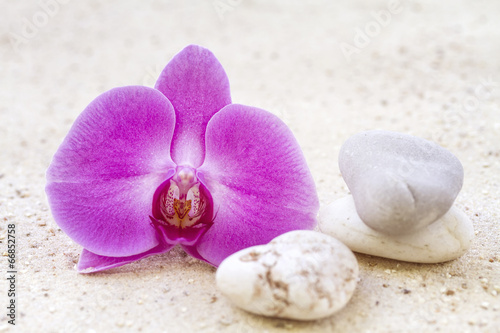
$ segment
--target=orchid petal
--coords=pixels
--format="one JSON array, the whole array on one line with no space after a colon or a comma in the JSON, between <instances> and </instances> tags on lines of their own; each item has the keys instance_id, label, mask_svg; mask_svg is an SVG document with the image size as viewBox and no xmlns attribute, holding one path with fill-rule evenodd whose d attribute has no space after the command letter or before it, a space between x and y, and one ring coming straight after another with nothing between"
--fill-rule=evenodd
<instances>
[{"instance_id":1,"label":"orchid petal","mask_svg":"<svg viewBox=\"0 0 500 333\"><path fill-rule=\"evenodd\" d=\"M297 229L312 229L316 224L316 217L319 205L314 182L300 148L292 133L284 123L271 113L256 108L233 104L225 107L214 116L208 124L206 134L206 156L203 165L197 170L212 195L216 214L213 225L200 240L197 247L199 254L206 260L216 266L230 254L247 247L266 243L280 234Z\"/></svg>"},{"instance_id":2,"label":"orchid petal","mask_svg":"<svg viewBox=\"0 0 500 333\"><path fill-rule=\"evenodd\" d=\"M169 150L175 124L175 116L172 105L164 95L152 88L132 86L113 89L97 97L80 115L56 153L47 172L47 185L46 190L53 215L60 228L75 241L96 255L116 257L131 256L150 250L159 244L155 230L150 221L151 207L155 190L166 178L171 177L175 165L171 159Z\"/></svg>"},{"instance_id":3,"label":"orchid petal","mask_svg":"<svg viewBox=\"0 0 500 333\"><path fill-rule=\"evenodd\" d=\"M135 255L123 257L111 257L101 256L93 253L85 249L84 248L82 252L77 266L77 270L81 273L92 273L117 267L142 259L146 258L153 255L160 254L168 251L174 246L160 243L159 245L145 252Z\"/></svg>"},{"instance_id":4,"label":"orchid petal","mask_svg":"<svg viewBox=\"0 0 500 333\"><path fill-rule=\"evenodd\" d=\"M190 165L196 168L203 163L205 151L205 134L206 126L211 117L223 107L231 103L229 82L225 72L221 65L212 53L207 49L194 45L190 45L177 54L167 65L160 75L156 83L155 88L162 92L171 102L176 112L176 125L172 142L171 152L173 160L179 165Z\"/></svg>"}]
</instances>

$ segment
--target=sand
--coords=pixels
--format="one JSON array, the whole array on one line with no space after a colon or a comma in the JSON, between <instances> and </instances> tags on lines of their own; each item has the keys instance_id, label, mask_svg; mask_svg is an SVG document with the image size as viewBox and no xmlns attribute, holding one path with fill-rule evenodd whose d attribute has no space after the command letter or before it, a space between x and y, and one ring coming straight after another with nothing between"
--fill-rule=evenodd
<instances>
[{"instance_id":1,"label":"sand","mask_svg":"<svg viewBox=\"0 0 500 333\"><path fill-rule=\"evenodd\" d=\"M0 19L0 220L1 253L7 251L7 225L16 224L16 326L9 325L7 314L9 282L4 278L0 284L0 332L330 332L500 332L500 255L499 251L500 145L500 33L498 1L406 1L391 5L389 1L179 1L83 1L18 1L2 1ZM349 194L336 163L340 146L351 135L367 129L384 129L404 132L435 141L455 153L465 167L465 184L455 204L471 218L477 235L469 252L459 259L441 264L414 264L357 254L361 278L351 302L341 311L329 318L310 322L270 319L249 314L231 305L215 288L213 267L187 256L179 249L106 272L82 276L73 269L82 249L59 230L50 213L44 191L46 167L78 114L95 96L118 85L153 85L158 74L173 55L192 42L212 49L226 70L231 83L233 101L266 109L280 116L289 125L299 141L315 179L322 206ZM0 257L2 273L8 270L8 257Z\"/></svg>"}]
</instances>

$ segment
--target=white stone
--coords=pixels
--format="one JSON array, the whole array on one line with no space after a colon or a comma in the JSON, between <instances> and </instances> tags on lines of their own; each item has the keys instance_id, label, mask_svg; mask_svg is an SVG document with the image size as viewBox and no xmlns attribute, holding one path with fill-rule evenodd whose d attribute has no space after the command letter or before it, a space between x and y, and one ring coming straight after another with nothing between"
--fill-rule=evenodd
<instances>
[{"instance_id":1,"label":"white stone","mask_svg":"<svg viewBox=\"0 0 500 333\"><path fill-rule=\"evenodd\" d=\"M352 251L404 261L422 263L435 263L444 262L455 259L461 256L470 248L474 235L472 223L468 217L456 207L452 207L444 216L426 227L412 234L400 235L389 235L378 232L367 226L360 218L357 213L352 196L347 196L320 210L319 225L321 231L338 239L349 247Z\"/></svg>"},{"instance_id":2,"label":"white stone","mask_svg":"<svg viewBox=\"0 0 500 333\"><path fill-rule=\"evenodd\" d=\"M269 244L251 247L240 251L226 258L219 267L216 274L216 280L219 290L237 306L252 313L266 316L302 320L312 320L322 318L330 315L344 307L353 295L358 277L358 265L354 254L344 245L336 239L318 232L301 230L286 233L272 240Z\"/></svg>"},{"instance_id":3,"label":"white stone","mask_svg":"<svg viewBox=\"0 0 500 333\"><path fill-rule=\"evenodd\" d=\"M461 163L452 153L435 143L410 135L391 131L373 130L354 135L345 142L339 154L339 165L341 173L353 196L358 214L365 223L374 229L389 234L400 234L411 233L430 224L445 214L451 207L462 186L464 173Z\"/></svg>"}]
</instances>

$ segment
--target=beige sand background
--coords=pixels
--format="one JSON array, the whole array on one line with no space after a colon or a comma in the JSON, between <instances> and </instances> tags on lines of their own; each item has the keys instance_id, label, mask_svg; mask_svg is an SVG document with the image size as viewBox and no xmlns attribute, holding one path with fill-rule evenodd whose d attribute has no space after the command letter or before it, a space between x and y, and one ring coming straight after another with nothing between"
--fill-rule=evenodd
<instances>
[{"instance_id":1,"label":"beige sand background","mask_svg":"<svg viewBox=\"0 0 500 333\"><path fill-rule=\"evenodd\" d=\"M43 7L46 2L4 0L0 2L0 185L1 253L6 252L6 224L17 224L17 311L16 328L6 323L7 283L2 274L0 289L0 331L39 332L454 332L500 332L500 255L499 251L500 143L500 1L401 1L383 26L375 24L373 13L388 9L389 1L252 1L248 0L164 1L62 1ZM60 231L51 216L44 191L44 174L51 158L77 116L96 95L117 86L142 84L152 86L162 67L183 47L194 42L212 50L226 69L235 102L261 107L278 115L291 127L302 147L317 184L321 205L325 205L349 193L336 165L339 147L350 135L366 129L384 129L401 131L437 141L459 157L465 168L465 184L455 203L472 219L477 235L469 253L455 261L434 265L412 264L357 254L361 270L359 285L350 303L341 312L323 320L304 322L264 318L236 309L215 289L213 268L176 250L97 275L78 275L74 268L82 249ZM359 47L347 58L340 46ZM371 37L356 37L356 29L368 30ZM7 258L0 256L0 268L5 274Z\"/></svg>"}]
</instances>

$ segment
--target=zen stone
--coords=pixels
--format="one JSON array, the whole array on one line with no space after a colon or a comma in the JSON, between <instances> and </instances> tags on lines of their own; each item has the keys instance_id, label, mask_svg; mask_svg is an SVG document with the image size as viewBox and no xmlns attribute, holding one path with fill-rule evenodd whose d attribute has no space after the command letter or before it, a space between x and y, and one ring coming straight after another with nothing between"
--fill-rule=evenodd
<instances>
[{"instance_id":1,"label":"zen stone","mask_svg":"<svg viewBox=\"0 0 500 333\"><path fill-rule=\"evenodd\" d=\"M348 246L352 251L409 262L426 263L437 263L452 260L461 256L470 248L474 235L473 227L469 218L454 206L443 216L433 223L412 234L400 235L389 235L378 232L368 227L358 216L352 196L348 196L334 202L320 211L320 217L319 226L321 231L338 239Z\"/></svg>"},{"instance_id":2,"label":"zen stone","mask_svg":"<svg viewBox=\"0 0 500 333\"><path fill-rule=\"evenodd\" d=\"M219 290L231 300L236 306L253 313L266 316L302 320L313 320L328 316L345 306L353 294L358 278L358 265L354 254L344 245L336 239L318 232L301 230L286 233L276 238L266 245L256 246L242 250L226 258L219 267L216 274L216 280Z\"/></svg>"},{"instance_id":3,"label":"zen stone","mask_svg":"<svg viewBox=\"0 0 500 333\"><path fill-rule=\"evenodd\" d=\"M462 186L464 173L461 163L452 153L432 142L406 134L379 130L373 130L354 135L345 142L340 151L339 158L340 171L354 199L357 211L362 220L370 227L383 233L396 235L410 233L425 227L443 216L451 207Z\"/></svg>"}]
</instances>

